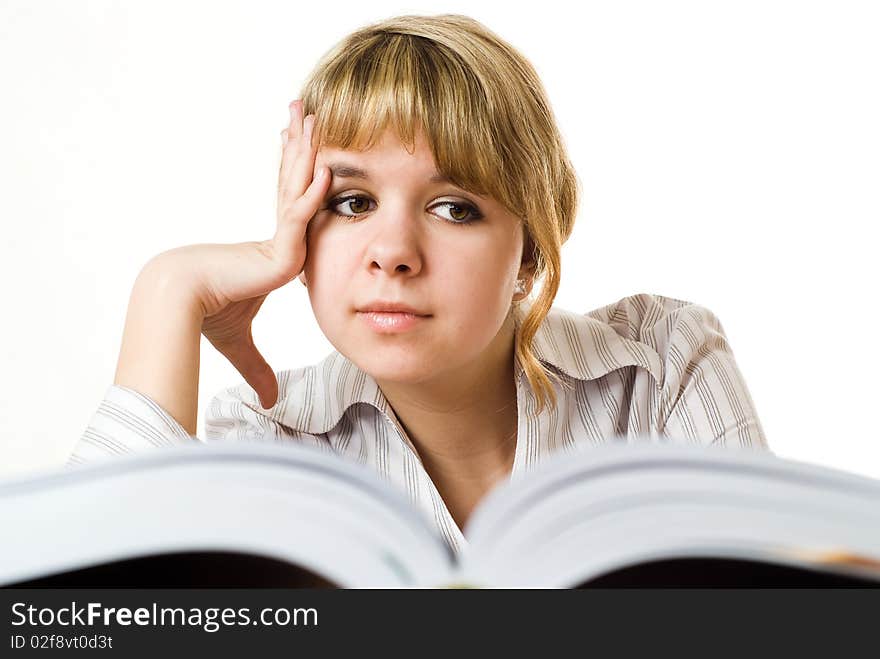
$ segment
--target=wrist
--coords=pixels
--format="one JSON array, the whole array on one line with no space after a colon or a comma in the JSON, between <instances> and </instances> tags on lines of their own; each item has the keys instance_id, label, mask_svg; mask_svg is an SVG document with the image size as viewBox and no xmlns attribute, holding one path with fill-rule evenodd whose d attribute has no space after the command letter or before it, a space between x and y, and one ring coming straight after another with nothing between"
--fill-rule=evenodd
<instances>
[{"instance_id":1,"label":"wrist","mask_svg":"<svg viewBox=\"0 0 880 659\"><path fill-rule=\"evenodd\" d=\"M183 313L200 321L205 318L205 297L201 289L198 276L188 270L172 251L157 255L147 262L138 275L131 297L144 301L151 306L161 306L166 310L171 305L177 313Z\"/></svg>"}]
</instances>

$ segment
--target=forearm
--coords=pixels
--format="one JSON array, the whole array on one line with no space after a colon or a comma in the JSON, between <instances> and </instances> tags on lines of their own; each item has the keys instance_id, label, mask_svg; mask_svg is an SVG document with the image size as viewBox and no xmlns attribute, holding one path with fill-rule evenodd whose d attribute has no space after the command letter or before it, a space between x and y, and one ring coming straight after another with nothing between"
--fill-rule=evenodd
<instances>
[{"instance_id":1,"label":"forearm","mask_svg":"<svg viewBox=\"0 0 880 659\"><path fill-rule=\"evenodd\" d=\"M166 263L154 260L147 264L137 278L130 297L114 384L132 389L151 398L183 426L189 434L195 435L197 422L201 327L203 319L202 307L196 295Z\"/></svg>"}]
</instances>

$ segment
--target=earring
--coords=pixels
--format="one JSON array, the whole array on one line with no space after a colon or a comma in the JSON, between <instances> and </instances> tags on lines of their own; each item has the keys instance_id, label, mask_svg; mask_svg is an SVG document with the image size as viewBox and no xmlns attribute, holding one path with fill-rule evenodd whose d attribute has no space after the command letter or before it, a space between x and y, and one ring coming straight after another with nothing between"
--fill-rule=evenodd
<instances>
[{"instance_id":1,"label":"earring","mask_svg":"<svg viewBox=\"0 0 880 659\"><path fill-rule=\"evenodd\" d=\"M515 294L525 294L525 279L517 279L515 286Z\"/></svg>"}]
</instances>

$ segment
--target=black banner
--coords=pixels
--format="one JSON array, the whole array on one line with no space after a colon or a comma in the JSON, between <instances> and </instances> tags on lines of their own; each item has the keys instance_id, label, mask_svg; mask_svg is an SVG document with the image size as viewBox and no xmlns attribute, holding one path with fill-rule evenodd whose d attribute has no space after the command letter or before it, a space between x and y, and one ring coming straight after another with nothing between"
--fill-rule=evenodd
<instances>
[{"instance_id":1,"label":"black banner","mask_svg":"<svg viewBox=\"0 0 880 659\"><path fill-rule=\"evenodd\" d=\"M555 653L565 648L621 651L695 648L704 651L737 648L753 653L772 639L785 641L787 653L796 648L830 651L872 649L877 637L872 630L880 604L880 589L785 589L468 590L168 589L0 589L6 632L0 657L13 657L48 650L80 653L84 649L127 657L155 656L158 651L176 656L187 651L235 654L257 650L318 651L324 656L336 649L463 651L488 642L494 650L536 648Z\"/></svg>"}]
</instances>

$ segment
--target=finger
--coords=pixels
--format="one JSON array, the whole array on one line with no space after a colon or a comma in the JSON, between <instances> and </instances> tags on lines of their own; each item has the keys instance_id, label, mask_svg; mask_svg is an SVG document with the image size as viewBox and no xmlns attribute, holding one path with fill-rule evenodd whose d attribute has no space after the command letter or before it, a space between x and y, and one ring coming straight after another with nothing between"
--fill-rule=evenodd
<instances>
[{"instance_id":1,"label":"finger","mask_svg":"<svg viewBox=\"0 0 880 659\"><path fill-rule=\"evenodd\" d=\"M304 239L308 224L318 211L323 201L330 183L330 173L327 167L323 166L318 169L312 181L303 194L290 206L279 214L278 223L273 241L273 249L283 263L291 263L303 248ZM299 275L296 271L293 276Z\"/></svg>"},{"instance_id":2,"label":"finger","mask_svg":"<svg viewBox=\"0 0 880 659\"><path fill-rule=\"evenodd\" d=\"M303 130L302 105L302 101L298 99L289 104L290 118L290 122L285 130L287 139L283 141L282 158L279 173L279 181L282 182L288 178L290 169L296 157L296 147Z\"/></svg>"},{"instance_id":3,"label":"finger","mask_svg":"<svg viewBox=\"0 0 880 659\"><path fill-rule=\"evenodd\" d=\"M283 184L287 195L294 201L303 194L312 181L317 150L313 143L312 136L315 119L315 115L308 115L304 120L303 133L296 148L296 156L291 166L287 179Z\"/></svg>"},{"instance_id":4,"label":"finger","mask_svg":"<svg viewBox=\"0 0 880 659\"><path fill-rule=\"evenodd\" d=\"M272 407L278 400L278 386L277 379L272 369L251 340L236 349L228 350L226 356L233 365L257 394L261 405L265 409Z\"/></svg>"},{"instance_id":5,"label":"finger","mask_svg":"<svg viewBox=\"0 0 880 659\"><path fill-rule=\"evenodd\" d=\"M303 104L301 99L296 99L289 106L290 116L289 131L291 139L298 139L302 132L303 117L302 113L303 109Z\"/></svg>"},{"instance_id":6,"label":"finger","mask_svg":"<svg viewBox=\"0 0 880 659\"><path fill-rule=\"evenodd\" d=\"M261 406L265 409L269 409L277 403L278 397L278 387L277 380L271 368L267 366L268 375L261 382L257 384L258 388L257 391Z\"/></svg>"}]
</instances>

